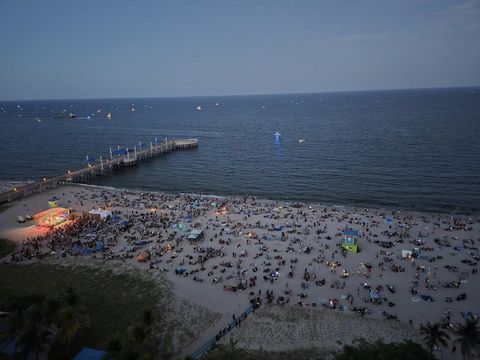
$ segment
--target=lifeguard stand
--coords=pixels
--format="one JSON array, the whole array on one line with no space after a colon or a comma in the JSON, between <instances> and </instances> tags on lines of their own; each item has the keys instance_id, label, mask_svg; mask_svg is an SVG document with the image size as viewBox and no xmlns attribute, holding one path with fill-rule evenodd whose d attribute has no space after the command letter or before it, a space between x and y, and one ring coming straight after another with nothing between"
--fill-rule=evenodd
<instances>
[{"instance_id":1,"label":"lifeguard stand","mask_svg":"<svg viewBox=\"0 0 480 360\"><path fill-rule=\"evenodd\" d=\"M358 251L358 246L357 241L358 235L359 235L357 230L349 229L346 228L343 232L343 237L341 245L344 249L357 253Z\"/></svg>"}]
</instances>

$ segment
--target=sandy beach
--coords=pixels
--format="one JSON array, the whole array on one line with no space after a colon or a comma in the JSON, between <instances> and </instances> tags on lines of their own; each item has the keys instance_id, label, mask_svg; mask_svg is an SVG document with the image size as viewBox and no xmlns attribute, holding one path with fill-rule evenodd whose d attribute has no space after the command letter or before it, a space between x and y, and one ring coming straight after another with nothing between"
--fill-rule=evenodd
<instances>
[{"instance_id":1,"label":"sandy beach","mask_svg":"<svg viewBox=\"0 0 480 360\"><path fill-rule=\"evenodd\" d=\"M478 276L480 217L476 215L457 215L378 209L335 207L242 197L226 197L138 192L78 185L63 187L16 202L0 213L0 237L14 240L18 244L15 253L0 259L1 263L21 263L48 261L67 265L71 262L103 262L126 269L137 269L154 274L159 280L166 279L173 283L174 297L193 304L188 312L182 311L186 321L197 313L196 322L205 322L199 314L204 309L215 316L216 322L210 332L195 331L196 342L200 342L223 327L231 318L258 300L262 303L256 314L222 340L234 337L244 349L285 350L314 347L328 353L362 338L373 341L380 337L387 341L418 340L418 327L427 321L442 322L446 328L469 317L478 318L480 299ZM48 208L46 200L56 195L60 206L74 210L76 225L53 231L37 227L31 220L19 225L17 216L33 215ZM359 253L343 250L340 245L346 231L358 231L357 243L360 249ZM110 210L113 216L104 220L86 214L94 208ZM186 239L193 229L204 231L201 238L193 241ZM185 355L197 343L189 341L180 355Z\"/></svg>"}]
</instances>

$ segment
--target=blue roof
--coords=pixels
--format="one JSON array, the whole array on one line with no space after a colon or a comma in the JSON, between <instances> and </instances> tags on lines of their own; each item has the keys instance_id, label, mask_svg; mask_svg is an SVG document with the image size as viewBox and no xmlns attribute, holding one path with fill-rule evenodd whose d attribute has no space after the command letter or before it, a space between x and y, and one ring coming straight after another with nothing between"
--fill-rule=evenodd
<instances>
[{"instance_id":1,"label":"blue roof","mask_svg":"<svg viewBox=\"0 0 480 360\"><path fill-rule=\"evenodd\" d=\"M101 360L105 354L106 352L104 351L91 348L84 347L76 356L73 360Z\"/></svg>"},{"instance_id":2,"label":"blue roof","mask_svg":"<svg viewBox=\"0 0 480 360\"><path fill-rule=\"evenodd\" d=\"M13 355L15 354L16 346L16 339L12 339L14 340L9 340L2 342L0 342L0 353L3 353L9 355Z\"/></svg>"},{"instance_id":3,"label":"blue roof","mask_svg":"<svg viewBox=\"0 0 480 360\"><path fill-rule=\"evenodd\" d=\"M344 235L349 236L358 236L358 231L356 230L344 230L343 233Z\"/></svg>"}]
</instances>

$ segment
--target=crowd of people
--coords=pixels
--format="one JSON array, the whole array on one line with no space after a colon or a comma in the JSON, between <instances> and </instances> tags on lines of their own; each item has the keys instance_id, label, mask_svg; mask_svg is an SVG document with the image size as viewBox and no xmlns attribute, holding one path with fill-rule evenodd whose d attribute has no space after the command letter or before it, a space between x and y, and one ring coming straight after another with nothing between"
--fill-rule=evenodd
<instances>
[{"instance_id":1,"label":"crowd of people","mask_svg":"<svg viewBox=\"0 0 480 360\"><path fill-rule=\"evenodd\" d=\"M112 209L112 216L106 219L85 212L74 215L68 224L52 230L45 235L25 240L14 254L3 262L33 261L47 257L92 256L109 260L130 261L150 271L164 270L172 280L184 285L190 281L213 284L219 291L230 290L255 303L296 304L303 306L319 306L338 311L352 311L359 314L417 322L441 320L446 325L463 318L466 309L472 317L478 317L479 288L474 285L478 270L480 221L478 216L450 215L323 206L235 197L228 198L181 194L141 193L96 189L92 190L77 190L72 193L76 205ZM340 245L346 229L358 231L357 243L361 252L354 253ZM201 230L203 238L191 241L187 237L193 229ZM448 320L444 315L447 310L449 314Z\"/></svg>"}]
</instances>

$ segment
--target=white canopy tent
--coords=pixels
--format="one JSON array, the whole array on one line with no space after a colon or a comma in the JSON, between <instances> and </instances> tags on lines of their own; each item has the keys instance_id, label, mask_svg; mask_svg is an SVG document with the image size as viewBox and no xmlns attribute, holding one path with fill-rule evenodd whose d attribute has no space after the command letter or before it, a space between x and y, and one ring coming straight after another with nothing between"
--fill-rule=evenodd
<instances>
[{"instance_id":1,"label":"white canopy tent","mask_svg":"<svg viewBox=\"0 0 480 360\"><path fill-rule=\"evenodd\" d=\"M112 216L112 212L108 210L97 209L93 209L89 211L90 214L99 215L101 219L105 219L110 216Z\"/></svg>"}]
</instances>

